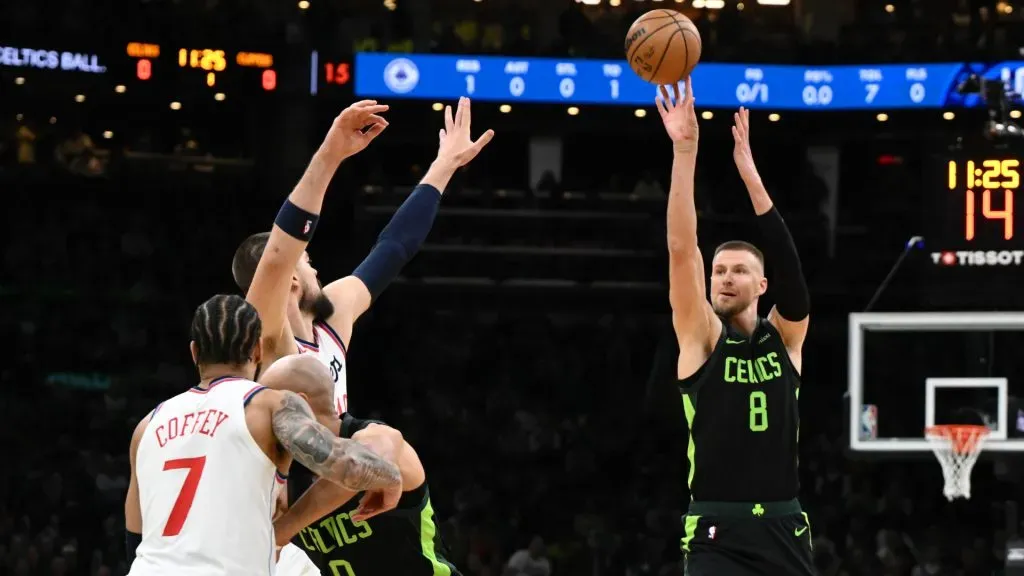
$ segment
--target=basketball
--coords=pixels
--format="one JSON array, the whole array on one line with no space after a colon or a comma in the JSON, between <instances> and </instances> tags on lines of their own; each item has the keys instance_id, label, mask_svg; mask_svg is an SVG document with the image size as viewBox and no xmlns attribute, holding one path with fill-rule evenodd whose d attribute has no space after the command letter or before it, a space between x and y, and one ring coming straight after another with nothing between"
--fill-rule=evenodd
<instances>
[{"instance_id":1,"label":"basketball","mask_svg":"<svg viewBox=\"0 0 1024 576\"><path fill-rule=\"evenodd\" d=\"M658 85L674 84L686 78L699 61L701 53L701 41L699 33L693 22L681 13L666 9L650 10L638 18L630 27L625 39L625 51L627 60L636 74L645 81Z\"/></svg>"}]
</instances>

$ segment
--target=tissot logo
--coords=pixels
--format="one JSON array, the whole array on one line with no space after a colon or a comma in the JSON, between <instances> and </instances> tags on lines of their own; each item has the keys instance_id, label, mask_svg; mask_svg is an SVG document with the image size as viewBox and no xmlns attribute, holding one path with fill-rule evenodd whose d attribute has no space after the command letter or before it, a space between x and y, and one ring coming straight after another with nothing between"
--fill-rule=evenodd
<instances>
[{"instance_id":1,"label":"tissot logo","mask_svg":"<svg viewBox=\"0 0 1024 576\"><path fill-rule=\"evenodd\" d=\"M57 69L90 73L105 73L107 68L99 63L99 56L94 54L69 52L0 46L0 66L13 67L47 69Z\"/></svg>"},{"instance_id":2,"label":"tissot logo","mask_svg":"<svg viewBox=\"0 0 1024 576\"><path fill-rule=\"evenodd\" d=\"M993 251L954 251L932 252L931 257L934 264L942 266L989 266L1002 267L1021 266L1024 262L1024 250L1011 250Z\"/></svg>"}]
</instances>

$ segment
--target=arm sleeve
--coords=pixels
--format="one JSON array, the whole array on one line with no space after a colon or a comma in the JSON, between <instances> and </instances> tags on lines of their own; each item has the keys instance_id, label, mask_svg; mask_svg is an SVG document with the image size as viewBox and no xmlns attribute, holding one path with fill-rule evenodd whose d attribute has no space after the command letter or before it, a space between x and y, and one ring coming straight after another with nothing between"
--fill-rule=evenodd
<instances>
[{"instance_id":1,"label":"arm sleeve","mask_svg":"<svg viewBox=\"0 0 1024 576\"><path fill-rule=\"evenodd\" d=\"M127 564L130 568L136 556L136 551L142 540L142 535L128 530L126 530L125 537L125 549Z\"/></svg>"},{"instance_id":2,"label":"arm sleeve","mask_svg":"<svg viewBox=\"0 0 1024 576\"><path fill-rule=\"evenodd\" d=\"M776 307L782 318L792 322L801 321L809 315L809 291L802 270L802 266L792 237L781 215L773 206L769 212L757 217L758 225L761 231L765 255L775 269L772 281Z\"/></svg>"},{"instance_id":3,"label":"arm sleeve","mask_svg":"<svg viewBox=\"0 0 1024 576\"><path fill-rule=\"evenodd\" d=\"M396 212L380 234L376 243L370 253L356 269L353 274L365 284L375 300L397 276L406 263L417 253L428 235L438 212L441 193L431 185L419 184Z\"/></svg>"}]
</instances>

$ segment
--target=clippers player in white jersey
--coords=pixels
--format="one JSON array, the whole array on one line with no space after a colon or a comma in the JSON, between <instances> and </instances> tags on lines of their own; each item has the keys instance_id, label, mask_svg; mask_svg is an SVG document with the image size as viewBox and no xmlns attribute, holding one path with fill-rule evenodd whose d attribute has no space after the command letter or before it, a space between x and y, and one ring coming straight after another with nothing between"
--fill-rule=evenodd
<instances>
[{"instance_id":1,"label":"clippers player in white jersey","mask_svg":"<svg viewBox=\"0 0 1024 576\"><path fill-rule=\"evenodd\" d=\"M235 281L259 311L264 323L264 346L266 355L271 359L294 353L315 353L331 370L335 386L335 408L339 415L348 411L346 355L355 322L394 279L409 260L417 253L433 225L443 192L456 170L470 162L494 136L490 129L474 142L470 137L471 112L469 99L462 98L454 115L450 107L446 111L445 128L440 131L440 143L437 156L424 177L381 232L373 249L351 275L321 286L305 248L312 236L329 182L342 161L360 151L388 124L377 115L388 108L373 101L357 102L338 116L302 178L280 211L271 232L254 234L241 243L233 257L232 270Z\"/></svg>"},{"instance_id":2,"label":"clippers player in white jersey","mask_svg":"<svg viewBox=\"0 0 1024 576\"><path fill-rule=\"evenodd\" d=\"M191 351L200 375L200 383L155 407L136 427L130 444L131 478L125 504L126 550L131 576L248 576L274 573L276 560L272 518L278 493L293 458L318 475L351 490L363 488L384 493L401 491L402 480L399 468L358 443L341 438L317 422L308 404L295 393L266 388L253 382L261 356L261 322L255 308L238 296L218 295L198 307L191 326ZM279 389L281 381L294 377L296 367L284 362L270 368L263 377Z\"/></svg>"},{"instance_id":3,"label":"clippers player in white jersey","mask_svg":"<svg viewBox=\"0 0 1024 576\"><path fill-rule=\"evenodd\" d=\"M328 185L340 162L364 149L388 124L379 114L388 109L372 100L355 103L338 116L304 174L280 210L271 232L252 235L237 248L232 265L233 278L260 314L264 324L263 345L267 365L284 356L313 351L330 368L334 379L334 407L339 416L349 411L345 356L355 322L419 250L434 222L442 194L456 170L472 161L495 135L487 129L476 142L471 139L470 99L461 98L455 114L449 106L445 112L445 127L439 131L439 152L426 174L378 237L378 242L353 274L322 287L305 249L314 233ZM281 573L290 576L302 574L310 568L304 554L289 543L281 553ZM393 509L398 503L397 499L384 502L385 509ZM298 485L310 482L298 472ZM298 491L292 486L289 502L295 499Z\"/></svg>"}]
</instances>

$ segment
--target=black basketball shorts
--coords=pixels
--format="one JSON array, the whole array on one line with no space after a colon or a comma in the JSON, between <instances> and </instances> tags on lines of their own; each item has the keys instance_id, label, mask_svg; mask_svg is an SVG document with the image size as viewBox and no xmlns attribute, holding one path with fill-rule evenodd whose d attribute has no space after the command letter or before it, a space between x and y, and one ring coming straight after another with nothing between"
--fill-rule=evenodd
<instances>
[{"instance_id":1,"label":"black basketball shorts","mask_svg":"<svg viewBox=\"0 0 1024 576\"><path fill-rule=\"evenodd\" d=\"M681 547L685 555L685 576L816 576L812 555L811 529L805 513L799 512L775 516L750 514L746 516L694 514L692 505L689 514L683 517L685 532Z\"/></svg>"}]
</instances>

